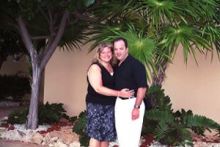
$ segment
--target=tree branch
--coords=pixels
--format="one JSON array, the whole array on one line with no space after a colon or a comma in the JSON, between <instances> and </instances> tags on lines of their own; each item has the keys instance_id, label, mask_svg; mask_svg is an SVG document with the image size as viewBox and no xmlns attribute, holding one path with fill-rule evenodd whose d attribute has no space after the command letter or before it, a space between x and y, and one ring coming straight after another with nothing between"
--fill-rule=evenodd
<instances>
[{"instance_id":1,"label":"tree branch","mask_svg":"<svg viewBox=\"0 0 220 147\"><path fill-rule=\"evenodd\" d=\"M34 48L33 44L31 40L31 38L26 27L24 22L21 16L19 16L17 20L20 34L25 46L29 53L33 64L35 60L36 62L36 58L39 56L37 56L37 52Z\"/></svg>"},{"instance_id":2,"label":"tree branch","mask_svg":"<svg viewBox=\"0 0 220 147\"><path fill-rule=\"evenodd\" d=\"M50 36L34 36L36 37L31 37L31 39L36 40L46 39Z\"/></svg>"},{"instance_id":3,"label":"tree branch","mask_svg":"<svg viewBox=\"0 0 220 147\"><path fill-rule=\"evenodd\" d=\"M54 35L54 26L53 28L54 24L54 23L52 15L50 9L48 10L49 20L49 28L50 34Z\"/></svg>"},{"instance_id":4,"label":"tree branch","mask_svg":"<svg viewBox=\"0 0 220 147\"><path fill-rule=\"evenodd\" d=\"M65 30L66 24L69 17L69 12L67 11L65 11L63 15L60 23L59 28L54 39L49 46L48 45L46 49L45 47L44 53L43 51L41 57L42 61L40 67L43 68L44 68L52 55L56 49L60 40L61 40L61 38Z\"/></svg>"}]
</instances>

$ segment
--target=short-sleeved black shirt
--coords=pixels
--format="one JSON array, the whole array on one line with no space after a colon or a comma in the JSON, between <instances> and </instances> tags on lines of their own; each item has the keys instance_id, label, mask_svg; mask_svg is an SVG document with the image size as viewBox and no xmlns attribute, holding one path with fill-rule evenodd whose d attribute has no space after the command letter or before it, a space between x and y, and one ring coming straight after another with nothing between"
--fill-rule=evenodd
<instances>
[{"instance_id":1,"label":"short-sleeved black shirt","mask_svg":"<svg viewBox=\"0 0 220 147\"><path fill-rule=\"evenodd\" d=\"M146 72L144 65L139 61L130 55L128 55L128 57L122 62L120 66L116 67L115 72L115 88L118 90L120 90L124 88L127 88L131 90L135 90L135 97L136 95L137 89L141 87L148 87L147 83Z\"/></svg>"},{"instance_id":2,"label":"short-sleeved black shirt","mask_svg":"<svg viewBox=\"0 0 220 147\"><path fill-rule=\"evenodd\" d=\"M112 96L107 96L97 93L88 81L87 95L86 96L86 102L96 103L97 104L110 105L114 105L115 103L116 97ZM96 64L101 68L101 72L102 78L103 86L107 87L111 89L115 88L114 87L114 76L110 75L110 73L99 63L94 63L92 64ZM86 79L88 80L88 78Z\"/></svg>"}]
</instances>

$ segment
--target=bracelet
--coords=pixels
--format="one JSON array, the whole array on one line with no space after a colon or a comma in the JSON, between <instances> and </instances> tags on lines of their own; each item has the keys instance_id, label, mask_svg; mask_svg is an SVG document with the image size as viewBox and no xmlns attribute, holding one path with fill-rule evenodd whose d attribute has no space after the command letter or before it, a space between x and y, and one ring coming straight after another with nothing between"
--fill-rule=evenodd
<instances>
[{"instance_id":1,"label":"bracelet","mask_svg":"<svg viewBox=\"0 0 220 147\"><path fill-rule=\"evenodd\" d=\"M140 105L134 105L135 110L136 109L139 109L140 107Z\"/></svg>"}]
</instances>

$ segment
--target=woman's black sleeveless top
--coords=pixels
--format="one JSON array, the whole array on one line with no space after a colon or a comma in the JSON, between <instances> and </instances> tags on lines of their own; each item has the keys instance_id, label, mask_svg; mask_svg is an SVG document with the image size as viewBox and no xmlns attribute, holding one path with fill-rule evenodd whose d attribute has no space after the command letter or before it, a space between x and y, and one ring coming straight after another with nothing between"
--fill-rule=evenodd
<instances>
[{"instance_id":1,"label":"woman's black sleeveless top","mask_svg":"<svg viewBox=\"0 0 220 147\"><path fill-rule=\"evenodd\" d=\"M93 103L107 105L114 105L115 103L116 97L112 96L107 96L100 94L95 91L91 85L88 80L88 76L87 75L88 86L87 91L86 102L89 103L87 102ZM99 63L94 63L92 64L96 64L100 67L101 71L102 80L103 86L111 89L114 89L114 76L110 74L104 66L103 66Z\"/></svg>"}]
</instances>

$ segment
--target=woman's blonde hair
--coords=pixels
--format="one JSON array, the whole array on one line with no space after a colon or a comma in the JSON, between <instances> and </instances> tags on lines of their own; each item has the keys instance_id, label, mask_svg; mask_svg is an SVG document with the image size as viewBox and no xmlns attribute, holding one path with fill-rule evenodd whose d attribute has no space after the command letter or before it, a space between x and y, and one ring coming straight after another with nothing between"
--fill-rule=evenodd
<instances>
[{"instance_id":1,"label":"woman's blonde hair","mask_svg":"<svg viewBox=\"0 0 220 147\"><path fill-rule=\"evenodd\" d=\"M100 55L104 48L106 48L106 47L111 49L112 55L113 55L111 60L110 63L111 64L113 65L116 64L117 61L115 57L114 56L114 52L112 43L106 42L102 42L104 43L100 43L97 47L96 54L93 60L92 59L92 63L100 62Z\"/></svg>"}]
</instances>

